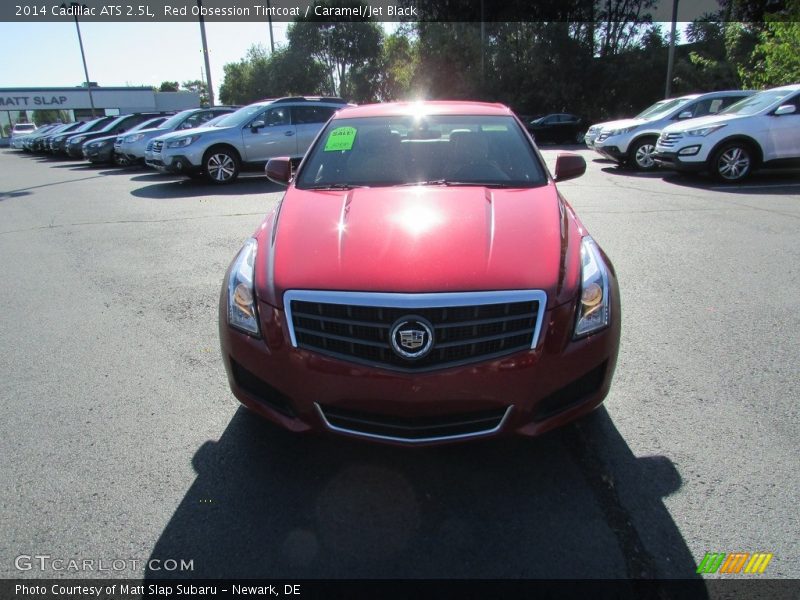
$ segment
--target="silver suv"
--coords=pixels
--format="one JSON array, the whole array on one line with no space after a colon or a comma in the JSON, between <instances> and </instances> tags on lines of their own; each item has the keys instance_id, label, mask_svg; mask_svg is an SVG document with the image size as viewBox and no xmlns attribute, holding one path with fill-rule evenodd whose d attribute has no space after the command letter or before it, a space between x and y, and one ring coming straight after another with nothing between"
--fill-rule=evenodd
<instances>
[{"instance_id":1,"label":"silver suv","mask_svg":"<svg viewBox=\"0 0 800 600\"><path fill-rule=\"evenodd\" d=\"M236 107L217 106L209 108L200 108L184 110L172 116L157 127L142 129L121 136L114 142L114 152L128 163L144 162L147 144L152 138L169 133L199 127L205 124L210 120L217 117L235 111Z\"/></svg>"},{"instance_id":2,"label":"silver suv","mask_svg":"<svg viewBox=\"0 0 800 600\"><path fill-rule=\"evenodd\" d=\"M602 155L622 165L627 164L636 170L647 171L657 168L653 155L658 137L664 128L677 121L715 114L732 104L755 93L754 91L721 91L702 94L689 95L663 101L655 105L636 118L608 122L604 123L590 144L587 139L587 144Z\"/></svg>"},{"instance_id":3,"label":"silver suv","mask_svg":"<svg viewBox=\"0 0 800 600\"><path fill-rule=\"evenodd\" d=\"M226 184L236 180L243 166L263 167L271 157L289 156L297 160L301 158L322 127L335 112L346 105L346 101L339 98L315 97L288 97L251 104L219 119L211 127L202 127L185 132L175 132L154 138L146 156L146 164L162 172L184 174L190 177L204 176L214 184Z\"/></svg>"}]
</instances>

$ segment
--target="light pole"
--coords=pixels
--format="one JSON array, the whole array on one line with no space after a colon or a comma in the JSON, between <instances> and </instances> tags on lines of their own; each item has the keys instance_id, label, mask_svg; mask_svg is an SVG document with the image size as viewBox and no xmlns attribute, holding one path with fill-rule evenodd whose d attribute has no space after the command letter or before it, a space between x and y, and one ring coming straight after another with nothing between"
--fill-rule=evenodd
<instances>
[{"instance_id":1,"label":"light pole","mask_svg":"<svg viewBox=\"0 0 800 600\"><path fill-rule=\"evenodd\" d=\"M274 45L273 28L271 13L270 0L267 0L268 19L271 50L271 55L274 54L275 49Z\"/></svg>"},{"instance_id":2,"label":"light pole","mask_svg":"<svg viewBox=\"0 0 800 600\"><path fill-rule=\"evenodd\" d=\"M665 98L669 98L671 94L672 74L673 72L676 37L677 15L679 0L673 0L672 18L670 40L668 54L668 59L667 74L665 90Z\"/></svg>"},{"instance_id":3,"label":"light pole","mask_svg":"<svg viewBox=\"0 0 800 600\"><path fill-rule=\"evenodd\" d=\"M95 109L90 81L81 34L78 21L78 9L80 5L76 2L71 2L70 6L74 11L74 17L79 43L82 59L85 76L86 85L89 97L92 118L95 118ZM66 8L66 4L62 4L61 7Z\"/></svg>"},{"instance_id":4,"label":"light pole","mask_svg":"<svg viewBox=\"0 0 800 600\"><path fill-rule=\"evenodd\" d=\"M197 0L197 4L199 11L199 20L204 57L206 74L206 81L209 106L214 106L214 96L212 84L209 55L207 45L206 35L203 15L202 14L202 0Z\"/></svg>"}]
</instances>

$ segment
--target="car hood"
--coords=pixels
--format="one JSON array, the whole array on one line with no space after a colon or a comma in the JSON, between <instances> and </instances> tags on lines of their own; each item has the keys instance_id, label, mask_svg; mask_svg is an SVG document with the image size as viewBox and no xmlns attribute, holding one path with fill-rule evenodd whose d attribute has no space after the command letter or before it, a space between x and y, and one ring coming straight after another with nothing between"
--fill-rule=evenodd
<instances>
[{"instance_id":1,"label":"car hood","mask_svg":"<svg viewBox=\"0 0 800 600\"><path fill-rule=\"evenodd\" d=\"M130 135L134 135L143 134L147 136L153 137L159 135L165 135L171 132L162 129L156 128L148 128L130 132L126 132L120 135L126 137Z\"/></svg>"},{"instance_id":2,"label":"car hood","mask_svg":"<svg viewBox=\"0 0 800 600\"><path fill-rule=\"evenodd\" d=\"M611 121L603 123L602 130L607 131L614 129L618 129L645 124L648 121L644 119L623 119L621 120Z\"/></svg>"},{"instance_id":3,"label":"car hood","mask_svg":"<svg viewBox=\"0 0 800 600\"><path fill-rule=\"evenodd\" d=\"M684 120L667 126L663 131L664 133L673 132L682 132L720 123L727 123L741 118L745 118L745 115L712 115Z\"/></svg>"},{"instance_id":4,"label":"car hood","mask_svg":"<svg viewBox=\"0 0 800 600\"><path fill-rule=\"evenodd\" d=\"M292 289L332 290L413 293L526 289L546 290L550 306L563 302L578 292L580 225L551 182L542 187L525 189L493 189L481 187L427 187L359 188L343 191L315 191L290 189L279 210L272 236L264 231L259 237L260 246L271 246L264 261L266 301L280 307L284 291Z\"/></svg>"},{"instance_id":5,"label":"car hood","mask_svg":"<svg viewBox=\"0 0 800 600\"><path fill-rule=\"evenodd\" d=\"M85 142L95 142L109 140L117 140L115 139L121 135L122 134L115 134L111 135L108 135L100 136L85 140L87 141Z\"/></svg>"},{"instance_id":6,"label":"car hood","mask_svg":"<svg viewBox=\"0 0 800 600\"><path fill-rule=\"evenodd\" d=\"M217 132L225 128L220 128L212 126L210 127L200 127L189 129L184 129L168 133L158 136L158 139L165 141L174 139L190 135L209 132Z\"/></svg>"}]
</instances>

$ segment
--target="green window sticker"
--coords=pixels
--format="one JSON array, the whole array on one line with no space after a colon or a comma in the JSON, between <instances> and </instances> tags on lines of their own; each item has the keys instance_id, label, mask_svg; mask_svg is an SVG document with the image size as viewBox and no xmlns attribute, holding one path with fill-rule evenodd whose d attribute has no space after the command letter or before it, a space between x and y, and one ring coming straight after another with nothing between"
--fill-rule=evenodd
<instances>
[{"instance_id":1,"label":"green window sticker","mask_svg":"<svg viewBox=\"0 0 800 600\"><path fill-rule=\"evenodd\" d=\"M347 151L351 150L354 142L357 131L354 127L339 127L331 131L326 142L324 149L325 152L336 151Z\"/></svg>"}]
</instances>

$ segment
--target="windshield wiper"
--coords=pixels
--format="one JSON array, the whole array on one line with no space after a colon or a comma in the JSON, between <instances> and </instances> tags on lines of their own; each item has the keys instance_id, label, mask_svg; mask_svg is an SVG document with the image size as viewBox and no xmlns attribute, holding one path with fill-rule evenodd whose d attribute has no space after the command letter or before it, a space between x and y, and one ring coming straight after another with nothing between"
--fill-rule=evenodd
<instances>
[{"instance_id":1,"label":"windshield wiper","mask_svg":"<svg viewBox=\"0 0 800 600\"><path fill-rule=\"evenodd\" d=\"M370 186L353 184L343 183L331 183L329 184L321 184L304 187L299 189L312 190L349 190L355 188L364 188Z\"/></svg>"},{"instance_id":2,"label":"windshield wiper","mask_svg":"<svg viewBox=\"0 0 800 600\"><path fill-rule=\"evenodd\" d=\"M531 187L528 185L522 185L514 183L494 182L469 182L444 179L438 179L436 180L422 181L399 184L403 186L451 186L456 187L460 186L471 187L504 188Z\"/></svg>"}]
</instances>

